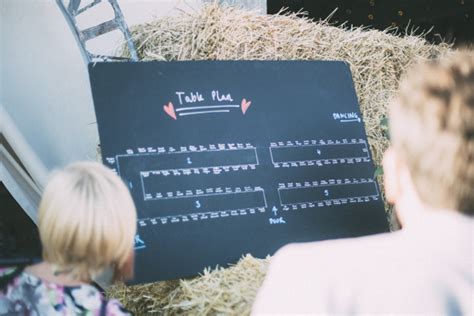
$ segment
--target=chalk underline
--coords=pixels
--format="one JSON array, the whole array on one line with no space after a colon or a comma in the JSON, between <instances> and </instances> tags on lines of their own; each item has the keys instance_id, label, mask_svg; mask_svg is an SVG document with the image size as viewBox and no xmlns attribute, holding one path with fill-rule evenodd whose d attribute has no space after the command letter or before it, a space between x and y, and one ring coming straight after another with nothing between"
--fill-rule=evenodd
<instances>
[{"instance_id":1,"label":"chalk underline","mask_svg":"<svg viewBox=\"0 0 474 316\"><path fill-rule=\"evenodd\" d=\"M237 108L241 106L239 105L229 104L231 105L213 105L205 106L189 107L185 107L177 108L175 111L177 112L189 110L207 109L218 108Z\"/></svg>"},{"instance_id":2,"label":"chalk underline","mask_svg":"<svg viewBox=\"0 0 474 316\"><path fill-rule=\"evenodd\" d=\"M211 111L201 111L193 112L179 113L179 116L194 115L204 114L213 113L226 113L231 111L229 110L213 110Z\"/></svg>"},{"instance_id":3,"label":"chalk underline","mask_svg":"<svg viewBox=\"0 0 474 316\"><path fill-rule=\"evenodd\" d=\"M357 121L360 122L360 118L355 118L357 119L344 119L339 121L341 122L353 122Z\"/></svg>"}]
</instances>

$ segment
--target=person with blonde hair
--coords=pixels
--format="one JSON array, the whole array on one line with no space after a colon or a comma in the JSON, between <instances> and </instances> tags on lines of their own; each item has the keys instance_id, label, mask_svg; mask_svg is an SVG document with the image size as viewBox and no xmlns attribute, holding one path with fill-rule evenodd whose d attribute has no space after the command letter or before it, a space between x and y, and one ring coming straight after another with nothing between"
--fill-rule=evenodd
<instances>
[{"instance_id":1,"label":"person with blonde hair","mask_svg":"<svg viewBox=\"0 0 474 316\"><path fill-rule=\"evenodd\" d=\"M117 300L108 301L92 283L95 278L107 269L111 268L115 271L114 280L127 280L133 276L134 240L136 232L136 210L130 194L126 186L113 171L98 163L92 162L77 162L60 171L55 172L45 188L39 208L39 230L43 251L43 262L21 269L0 269L1 278L8 281L0 287L0 315L130 315Z\"/></svg>"},{"instance_id":2,"label":"person with blonde hair","mask_svg":"<svg viewBox=\"0 0 474 316\"><path fill-rule=\"evenodd\" d=\"M284 246L272 259L268 273L253 307L254 314L360 314L474 315L474 51L458 51L440 59L421 62L402 79L399 93L390 106L390 127L392 143L384 158L384 178L387 201L394 204L402 229L396 232L365 237Z\"/></svg>"}]
</instances>

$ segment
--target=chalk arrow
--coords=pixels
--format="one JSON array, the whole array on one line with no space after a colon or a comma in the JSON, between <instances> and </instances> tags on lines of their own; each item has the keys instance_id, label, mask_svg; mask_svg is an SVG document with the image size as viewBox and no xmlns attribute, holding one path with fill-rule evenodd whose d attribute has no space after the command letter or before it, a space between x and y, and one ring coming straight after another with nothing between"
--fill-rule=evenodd
<instances>
[{"instance_id":1,"label":"chalk arrow","mask_svg":"<svg viewBox=\"0 0 474 316\"><path fill-rule=\"evenodd\" d=\"M275 215L276 216L278 209L274 206L273 205L272 211Z\"/></svg>"}]
</instances>

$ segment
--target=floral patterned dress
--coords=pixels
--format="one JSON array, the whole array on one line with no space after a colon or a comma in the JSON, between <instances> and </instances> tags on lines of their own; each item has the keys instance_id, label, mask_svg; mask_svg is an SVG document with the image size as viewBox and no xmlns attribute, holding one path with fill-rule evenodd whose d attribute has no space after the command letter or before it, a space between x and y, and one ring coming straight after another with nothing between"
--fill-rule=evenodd
<instances>
[{"instance_id":1,"label":"floral patterned dress","mask_svg":"<svg viewBox=\"0 0 474 316\"><path fill-rule=\"evenodd\" d=\"M45 281L23 271L11 280L6 287L0 290L0 315L30 315L32 316L49 315L53 316L58 315L111 316L119 316L130 315L117 300L106 300L100 291L92 285L70 286L65 286ZM14 272L16 269L4 269L0 268L0 278L5 277Z\"/></svg>"}]
</instances>

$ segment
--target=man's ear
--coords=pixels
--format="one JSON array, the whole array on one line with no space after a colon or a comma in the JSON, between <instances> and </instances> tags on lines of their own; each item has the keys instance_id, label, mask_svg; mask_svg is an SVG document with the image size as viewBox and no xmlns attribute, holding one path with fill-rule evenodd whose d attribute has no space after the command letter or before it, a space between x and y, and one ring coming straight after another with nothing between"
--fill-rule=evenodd
<instances>
[{"instance_id":1,"label":"man's ear","mask_svg":"<svg viewBox=\"0 0 474 316\"><path fill-rule=\"evenodd\" d=\"M390 204L395 204L400 197L400 193L399 171L399 163L397 155L395 150L391 147L389 147L384 154L383 162L384 178L384 182L385 192L387 200Z\"/></svg>"}]
</instances>

